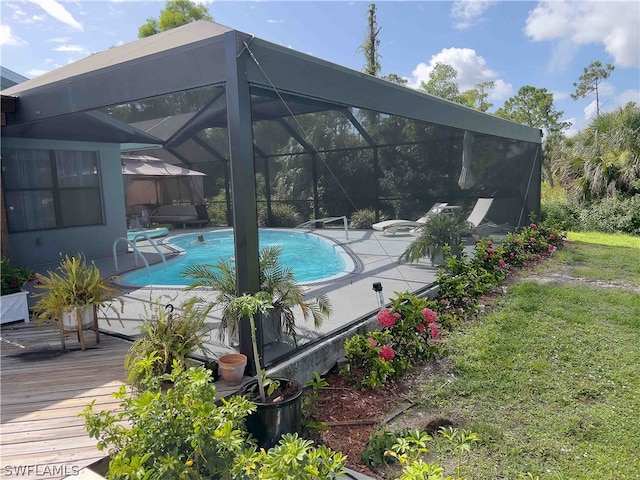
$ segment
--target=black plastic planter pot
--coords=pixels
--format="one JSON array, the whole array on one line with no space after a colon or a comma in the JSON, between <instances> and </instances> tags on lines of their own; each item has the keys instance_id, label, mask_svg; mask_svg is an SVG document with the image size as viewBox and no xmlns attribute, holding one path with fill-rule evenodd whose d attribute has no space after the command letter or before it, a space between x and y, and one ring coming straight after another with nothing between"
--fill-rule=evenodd
<instances>
[{"instance_id":1,"label":"black plastic planter pot","mask_svg":"<svg viewBox=\"0 0 640 480\"><path fill-rule=\"evenodd\" d=\"M299 432L301 425L302 407L302 389L299 383L293 380L282 378L277 378L281 385L290 384L297 386L297 391L294 395L279 402L270 402L264 403L254 398L257 387L257 381L253 380L244 386L243 390L247 395L257 406L257 411L247 417L246 422L248 432L252 434L260 447L268 449L276 445L283 434Z\"/></svg>"}]
</instances>

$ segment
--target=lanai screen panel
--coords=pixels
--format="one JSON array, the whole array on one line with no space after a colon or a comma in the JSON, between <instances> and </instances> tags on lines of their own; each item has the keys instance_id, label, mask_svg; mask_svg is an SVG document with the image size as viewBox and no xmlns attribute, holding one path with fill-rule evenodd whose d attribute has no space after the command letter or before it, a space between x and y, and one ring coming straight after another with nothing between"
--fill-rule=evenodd
<instances>
[{"instance_id":1,"label":"lanai screen panel","mask_svg":"<svg viewBox=\"0 0 640 480\"><path fill-rule=\"evenodd\" d=\"M466 216L470 212L479 197L491 197L495 199L485 219L514 228L528 222L529 213L538 210L541 154L539 144L499 137L368 110L337 106L331 110L310 112L270 121L253 119L259 221L261 226L283 227L318 218L347 215L350 219L357 210L371 209L384 217L414 219L419 218L436 202L446 202L460 207ZM321 335L311 329L305 329L298 339L298 347L315 340ZM296 348L292 342L282 341L278 346L279 355ZM278 361L275 349L268 349L267 361ZM265 211L270 203L271 216ZM296 102L306 102L303 97Z\"/></svg>"},{"instance_id":2,"label":"lanai screen panel","mask_svg":"<svg viewBox=\"0 0 640 480\"><path fill-rule=\"evenodd\" d=\"M495 199L487 219L514 227L526 223L530 212L538 210L540 149L538 144L499 137L373 111L334 105L332 109L291 115L274 121L255 121L253 126L259 203L271 203L272 210L286 204L293 223L329 216L351 216L355 211L367 209L377 211L381 218L418 218L436 202L446 202L470 212L478 197L491 197ZM304 111L305 98L289 96L283 104L296 106L290 110ZM282 217L270 226L284 226ZM255 95L254 102L263 102L262 97Z\"/></svg>"}]
</instances>

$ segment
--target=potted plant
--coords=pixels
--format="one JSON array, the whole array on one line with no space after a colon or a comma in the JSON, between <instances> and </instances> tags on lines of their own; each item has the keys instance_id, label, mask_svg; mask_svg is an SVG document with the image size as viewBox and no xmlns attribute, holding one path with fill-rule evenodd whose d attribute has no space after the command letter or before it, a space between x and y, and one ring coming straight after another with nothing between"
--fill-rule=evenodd
<instances>
[{"instance_id":1,"label":"potted plant","mask_svg":"<svg viewBox=\"0 0 640 480\"><path fill-rule=\"evenodd\" d=\"M246 385L242 391L256 404L257 410L246 418L247 429L254 437L260 447L267 449L275 446L283 435L300 431L302 412L302 386L294 380L283 378L269 379L262 367L258 350L255 315L267 315L274 307L272 298L268 292L261 291L254 294L245 294L235 298L229 303L228 308L235 318L248 317L250 326L253 352L253 357L257 372L256 379Z\"/></svg>"},{"instance_id":2,"label":"potted plant","mask_svg":"<svg viewBox=\"0 0 640 480\"><path fill-rule=\"evenodd\" d=\"M439 265L444 263L444 248L447 244L451 247L453 254L457 253L461 240L471 232L466 220L458 208L449 212L432 214L421 226L417 228L417 233L418 237L408 246L399 259L409 262L417 261L425 256L429 256L432 266Z\"/></svg>"},{"instance_id":3,"label":"potted plant","mask_svg":"<svg viewBox=\"0 0 640 480\"><path fill-rule=\"evenodd\" d=\"M186 368L189 355L199 352L206 358L211 354L205 343L209 336L210 330L207 326L205 316L197 309L186 306L180 311L175 311L172 304L162 305L162 297L159 297L143 317L143 322L139 328L140 334L132 344L125 358L125 367L128 372L128 378L136 387L141 387L147 377L159 377L171 373L176 363Z\"/></svg>"},{"instance_id":4,"label":"potted plant","mask_svg":"<svg viewBox=\"0 0 640 480\"><path fill-rule=\"evenodd\" d=\"M307 302L304 298L304 290L296 281L293 271L289 268L284 268L280 262L281 248L277 246L269 246L260 250L260 291L266 292L273 301L268 317L275 331L275 337L279 340L282 334L290 337L297 346L297 339L294 307L300 307L305 320L312 316L316 328L320 327L324 317L331 314L331 305L327 295L324 293ZM200 297L191 298L190 303L203 309L206 315L214 307L222 307L222 317L219 339L224 340L228 330L231 336L235 336L239 319L231 305L237 296L236 291L236 273L233 261L224 259L213 265L194 265L185 270L184 275L194 281L186 289L191 290L201 287L207 287L218 291L217 295L213 301Z\"/></svg>"},{"instance_id":5,"label":"potted plant","mask_svg":"<svg viewBox=\"0 0 640 480\"><path fill-rule=\"evenodd\" d=\"M2 299L0 303L0 323L6 323L19 320L29 321L29 314L27 298L29 292L22 289L25 283L33 281L35 277L33 272L25 266L13 267L7 258L1 257L1 293Z\"/></svg>"},{"instance_id":6,"label":"potted plant","mask_svg":"<svg viewBox=\"0 0 640 480\"><path fill-rule=\"evenodd\" d=\"M122 299L115 298L120 290L111 280L102 278L98 269L94 262L88 263L82 253L71 257L65 256L56 270L47 272L47 275L36 274L36 288L45 291L33 295L38 299L34 307L35 315L39 324L49 319L57 320L60 331L62 347L65 348L65 333L77 332L82 350L84 350L83 330L94 330L96 337L96 342L99 343L99 334L97 322L97 312L102 312L106 321L110 323L106 312L112 312L119 318L124 305ZM120 302L120 309L116 308L114 301Z\"/></svg>"},{"instance_id":7,"label":"potted plant","mask_svg":"<svg viewBox=\"0 0 640 480\"><path fill-rule=\"evenodd\" d=\"M232 383L239 383L242 381L247 363L247 356L240 353L229 353L219 357L217 362L218 364L218 370L222 378L226 381Z\"/></svg>"}]
</instances>

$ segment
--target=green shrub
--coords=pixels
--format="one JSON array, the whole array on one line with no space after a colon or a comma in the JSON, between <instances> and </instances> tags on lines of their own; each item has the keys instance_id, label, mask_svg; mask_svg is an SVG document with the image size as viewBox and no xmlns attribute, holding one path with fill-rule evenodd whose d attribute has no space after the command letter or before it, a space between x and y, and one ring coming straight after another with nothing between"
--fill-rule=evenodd
<instances>
[{"instance_id":1,"label":"green shrub","mask_svg":"<svg viewBox=\"0 0 640 480\"><path fill-rule=\"evenodd\" d=\"M482 274L484 282L488 288L489 288L502 282L506 275L506 262L504 258L505 254L504 248L501 244L495 245L491 238L484 238L477 241L475 245L475 254L472 262L478 272Z\"/></svg>"},{"instance_id":2,"label":"green shrub","mask_svg":"<svg viewBox=\"0 0 640 480\"><path fill-rule=\"evenodd\" d=\"M258 208L258 226L263 227L295 227L304 222L302 215L298 212L294 206L284 203L271 203L271 219L268 218L266 205L260 204Z\"/></svg>"},{"instance_id":3,"label":"green shrub","mask_svg":"<svg viewBox=\"0 0 640 480\"><path fill-rule=\"evenodd\" d=\"M362 209L354 212L353 213L350 220L350 228L355 229L371 229L373 224L376 223L375 216L376 212L372 209ZM381 221L386 219L386 217L380 219Z\"/></svg>"},{"instance_id":4,"label":"green shrub","mask_svg":"<svg viewBox=\"0 0 640 480\"><path fill-rule=\"evenodd\" d=\"M224 202L207 202L207 211L211 225L220 226L227 226L227 204Z\"/></svg>"},{"instance_id":5,"label":"green shrub","mask_svg":"<svg viewBox=\"0 0 640 480\"><path fill-rule=\"evenodd\" d=\"M450 323L455 323L459 317L476 314L479 310L479 304L477 300L488 288L484 272L475 267L473 262L463 250L457 256L448 256L444 267L440 269L436 275L436 283L439 293L437 301L438 310L441 315L445 312L453 316Z\"/></svg>"},{"instance_id":6,"label":"green shrub","mask_svg":"<svg viewBox=\"0 0 640 480\"><path fill-rule=\"evenodd\" d=\"M145 310L139 330L140 334L132 344L125 358L125 368L128 372L128 379L137 387L141 387L148 376L160 376L171 372L175 361L186 367L187 357L194 353L201 353L208 357L212 352L205 346L210 334L205 313L197 309L182 305L183 310L174 312L172 304L162 305L163 298L159 297L148 309L145 305Z\"/></svg>"},{"instance_id":7,"label":"green shrub","mask_svg":"<svg viewBox=\"0 0 640 480\"><path fill-rule=\"evenodd\" d=\"M148 389L128 395L124 386L114 395L120 402L120 409L117 413L109 410L93 412L95 400L80 414L85 420L85 427L91 437L98 440L97 448L101 450L108 448L111 459L107 479L134 478L207 478L232 479L231 471L235 458L246 450L248 435L244 428L244 418L256 408L245 397L235 396L216 405L216 389L211 377L211 372L203 367L189 369L184 371L177 362L173 372L163 377L173 382L174 386L164 393Z\"/></svg>"},{"instance_id":8,"label":"green shrub","mask_svg":"<svg viewBox=\"0 0 640 480\"><path fill-rule=\"evenodd\" d=\"M366 446L361 453L360 457L363 462L372 467L376 467L383 464L387 464L388 465L397 461L394 457L385 454L393 445L397 443L398 438L404 436L408 431L396 432L385 429L381 429L373 432L369 438Z\"/></svg>"},{"instance_id":9,"label":"green shrub","mask_svg":"<svg viewBox=\"0 0 640 480\"><path fill-rule=\"evenodd\" d=\"M252 480L285 480L294 479L299 480L336 479L342 472L347 459L342 453L334 452L324 445L314 446L312 441L301 438L296 434L285 434L277 445L267 451L253 447L234 461L234 478Z\"/></svg>"},{"instance_id":10,"label":"green shrub","mask_svg":"<svg viewBox=\"0 0 640 480\"><path fill-rule=\"evenodd\" d=\"M597 203L592 204L582 209L579 213L579 230L588 231L597 231L607 233L624 233L634 235L640 235L640 194L629 197L619 196L605 198Z\"/></svg>"},{"instance_id":11,"label":"green shrub","mask_svg":"<svg viewBox=\"0 0 640 480\"><path fill-rule=\"evenodd\" d=\"M567 230L574 229L578 223L577 216L577 207L572 205L564 189L560 186L551 187L547 184L543 182L542 189L540 218L544 221L558 226L563 230Z\"/></svg>"}]
</instances>

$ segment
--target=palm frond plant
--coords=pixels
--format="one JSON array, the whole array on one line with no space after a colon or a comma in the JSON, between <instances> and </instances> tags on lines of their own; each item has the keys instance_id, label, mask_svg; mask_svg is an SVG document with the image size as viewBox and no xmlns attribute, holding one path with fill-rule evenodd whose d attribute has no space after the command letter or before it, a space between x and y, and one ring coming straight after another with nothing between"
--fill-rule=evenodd
<instances>
[{"instance_id":1,"label":"palm frond plant","mask_svg":"<svg viewBox=\"0 0 640 480\"><path fill-rule=\"evenodd\" d=\"M113 313L120 319L120 314L124 305L122 299L116 298L121 289L110 279L102 278L99 270L94 262L88 263L84 255L80 253L74 256L65 256L55 271L49 271L46 275L36 274L36 283L35 288L44 291L33 296L38 299L34 307L36 317L39 324L48 319L58 319L64 313L70 313L77 307L93 306L103 313L109 324L109 319L106 314L109 311ZM120 310L113 304L114 300L120 304Z\"/></svg>"},{"instance_id":2,"label":"palm frond plant","mask_svg":"<svg viewBox=\"0 0 640 480\"><path fill-rule=\"evenodd\" d=\"M139 328L140 334L131 346L125 358L125 367L129 374L129 379L135 386L140 386L147 377L160 377L165 374L171 373L175 362L187 368L187 357L192 354L198 352L208 358L212 353L206 345L210 330L206 323L206 319L200 310L186 306L180 311L175 311L171 304L163 305L160 296L142 317L143 321Z\"/></svg>"},{"instance_id":3,"label":"palm frond plant","mask_svg":"<svg viewBox=\"0 0 640 480\"><path fill-rule=\"evenodd\" d=\"M470 235L470 228L463 214L459 208L451 212L434 214L427 219L417 230L417 237L406 249L399 258L408 262L415 262L426 256L430 258L432 265L436 263L436 259L443 256L445 246L449 245L454 253L456 252L460 243L464 237Z\"/></svg>"},{"instance_id":4,"label":"palm frond plant","mask_svg":"<svg viewBox=\"0 0 640 480\"><path fill-rule=\"evenodd\" d=\"M305 320L312 318L315 328L322 326L323 319L331 314L331 304L327 295L323 293L310 300L305 300L303 287L297 283L292 269L284 267L280 260L282 249L278 246L270 246L262 248L259 256L260 270L260 291L269 294L273 307L269 312L269 318L280 328L281 332L290 337L297 344L296 322L294 309L299 306ZM206 315L213 309L219 307L223 309L219 337L223 341L228 331L234 336L240 316L237 309L230 308L231 304L238 296L236 290L236 273L234 261L222 259L213 265L199 264L187 268L182 274L193 281L187 288L188 291L203 287L211 288L217 292L214 301L197 295L189 300L189 304L198 307Z\"/></svg>"}]
</instances>

